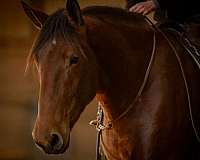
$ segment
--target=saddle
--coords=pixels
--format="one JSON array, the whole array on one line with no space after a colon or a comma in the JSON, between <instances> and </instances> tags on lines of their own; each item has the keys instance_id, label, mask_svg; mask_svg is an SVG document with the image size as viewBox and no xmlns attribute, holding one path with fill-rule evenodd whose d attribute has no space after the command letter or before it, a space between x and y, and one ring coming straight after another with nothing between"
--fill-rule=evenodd
<instances>
[{"instance_id":1,"label":"saddle","mask_svg":"<svg viewBox=\"0 0 200 160\"><path fill-rule=\"evenodd\" d=\"M187 37L191 42L192 43L198 48L200 48L200 24L195 23L186 24L188 25L188 26L185 32L185 37Z\"/></svg>"},{"instance_id":2,"label":"saddle","mask_svg":"<svg viewBox=\"0 0 200 160\"><path fill-rule=\"evenodd\" d=\"M177 39L180 43L190 55L196 63L197 64L199 69L200 69L200 23L197 23L193 21L192 22L188 22L184 24L180 24L175 22L170 21L159 24L158 26L161 30L166 29L170 31L171 33L176 35Z\"/></svg>"}]
</instances>

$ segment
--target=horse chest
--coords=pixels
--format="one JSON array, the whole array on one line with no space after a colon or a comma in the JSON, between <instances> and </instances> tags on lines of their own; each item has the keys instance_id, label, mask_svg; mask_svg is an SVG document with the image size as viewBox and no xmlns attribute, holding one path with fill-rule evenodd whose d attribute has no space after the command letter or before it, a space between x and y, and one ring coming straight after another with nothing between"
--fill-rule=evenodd
<instances>
[{"instance_id":1,"label":"horse chest","mask_svg":"<svg viewBox=\"0 0 200 160\"><path fill-rule=\"evenodd\" d=\"M130 141L129 138L125 137L120 137L116 132L112 131L104 131L102 135L101 144L103 150L108 160L130 160L131 158L132 146Z\"/></svg>"}]
</instances>

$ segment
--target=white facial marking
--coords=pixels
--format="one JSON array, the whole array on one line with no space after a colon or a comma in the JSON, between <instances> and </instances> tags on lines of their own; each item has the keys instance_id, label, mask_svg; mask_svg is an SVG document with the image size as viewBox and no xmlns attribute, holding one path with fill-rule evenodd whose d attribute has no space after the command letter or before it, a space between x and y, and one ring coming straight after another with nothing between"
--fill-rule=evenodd
<instances>
[{"instance_id":1,"label":"white facial marking","mask_svg":"<svg viewBox=\"0 0 200 160\"><path fill-rule=\"evenodd\" d=\"M52 42L53 45L56 45L57 41L56 43L56 39L53 39Z\"/></svg>"}]
</instances>

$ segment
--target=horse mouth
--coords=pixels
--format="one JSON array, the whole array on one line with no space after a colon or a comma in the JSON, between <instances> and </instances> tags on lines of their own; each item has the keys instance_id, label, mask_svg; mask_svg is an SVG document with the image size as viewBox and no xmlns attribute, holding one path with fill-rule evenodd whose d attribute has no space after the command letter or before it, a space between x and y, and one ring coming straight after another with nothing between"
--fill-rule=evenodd
<instances>
[{"instance_id":1,"label":"horse mouth","mask_svg":"<svg viewBox=\"0 0 200 160\"><path fill-rule=\"evenodd\" d=\"M54 155L58 154L62 154L66 152L65 151L68 149L70 141L69 138L65 144L64 144L59 148L54 147L48 144L46 147L45 145L45 147L36 142L35 143L37 147L45 153L48 154L56 154Z\"/></svg>"},{"instance_id":2,"label":"horse mouth","mask_svg":"<svg viewBox=\"0 0 200 160\"><path fill-rule=\"evenodd\" d=\"M69 140L65 145L61 146L63 147L58 150L59 149L55 149L51 147L43 148L42 150L47 154L56 154L54 155L59 154L64 154L67 149L68 149L69 145Z\"/></svg>"},{"instance_id":3,"label":"horse mouth","mask_svg":"<svg viewBox=\"0 0 200 160\"><path fill-rule=\"evenodd\" d=\"M69 147L69 145L70 141L68 140L66 144L66 145L63 146L60 151L59 151L55 153L52 154L61 154L65 153L65 152Z\"/></svg>"}]
</instances>

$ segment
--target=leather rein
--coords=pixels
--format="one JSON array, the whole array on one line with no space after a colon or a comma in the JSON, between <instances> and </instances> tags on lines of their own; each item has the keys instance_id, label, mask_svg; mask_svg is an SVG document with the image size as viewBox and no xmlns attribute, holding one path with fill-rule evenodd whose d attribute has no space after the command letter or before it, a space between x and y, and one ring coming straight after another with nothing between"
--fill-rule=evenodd
<instances>
[{"instance_id":1,"label":"leather rein","mask_svg":"<svg viewBox=\"0 0 200 160\"><path fill-rule=\"evenodd\" d=\"M143 92L145 86L148 80L152 66L155 55L156 43L156 34L155 36L156 31L160 33L165 38L169 45L172 49L175 55L181 70L182 76L184 81L185 87L187 93L188 105L190 117L190 119L194 133L198 142L200 143L200 136L197 131L196 125L195 125L192 111L191 100L189 89L186 78L182 63L180 57L179 57L176 49L173 45L171 41L169 39L159 28L155 26L151 20L150 21L148 17L145 17L145 19L150 25L153 29L154 33L153 38L153 47L150 60L144 77L143 82L132 104L123 112L115 119L111 121L106 124L103 124L103 112L102 105L99 101L98 104L97 119L90 122L90 125L94 125L96 127L97 133L96 152L96 160L101 160L101 150L100 143L102 131L106 129L112 129L112 127L114 123L122 118L129 113L129 111L133 108L135 103L136 103ZM190 51L187 50L184 45L183 46L189 53L191 55ZM192 58L194 59L193 55ZM200 66L198 66L199 67L200 69Z\"/></svg>"},{"instance_id":2,"label":"leather rein","mask_svg":"<svg viewBox=\"0 0 200 160\"><path fill-rule=\"evenodd\" d=\"M144 89L147 83L150 73L153 64L154 56L155 58L156 42L156 34L154 29L153 32L154 30L153 38L152 51L149 63L147 68L145 74L142 84L140 87L136 96L134 99L133 103L123 112L115 119L111 121L110 120L107 124L103 124L103 112L102 105L99 101L98 103L97 112L97 116L96 120L92 120L89 124L95 126L97 131L96 151L96 160L100 160L101 158L101 151L100 142L102 131L106 129L112 129L112 127L114 123L122 118L129 113L129 112L134 106L134 105L138 100L143 92ZM154 28L152 26L150 27ZM149 23L148 20L147 22ZM149 24L151 25L153 24Z\"/></svg>"}]
</instances>

